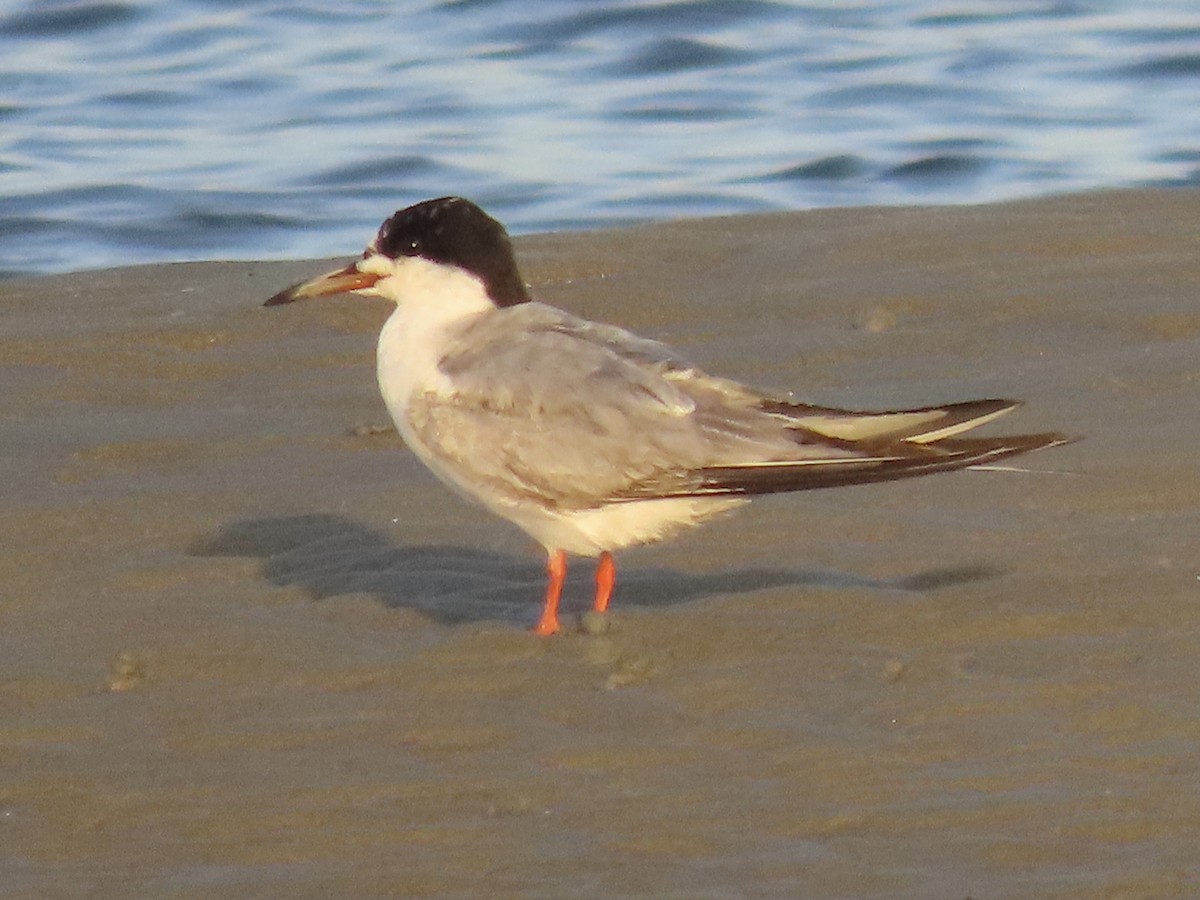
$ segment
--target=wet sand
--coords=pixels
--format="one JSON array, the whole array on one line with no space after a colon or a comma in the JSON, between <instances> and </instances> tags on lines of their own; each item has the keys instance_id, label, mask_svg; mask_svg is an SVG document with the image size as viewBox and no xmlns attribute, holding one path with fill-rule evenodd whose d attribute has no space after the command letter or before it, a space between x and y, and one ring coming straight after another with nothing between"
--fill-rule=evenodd
<instances>
[{"instance_id":1,"label":"wet sand","mask_svg":"<svg viewBox=\"0 0 1200 900\"><path fill-rule=\"evenodd\" d=\"M535 236L517 242L538 298L666 340L710 370L819 402L869 408L1013 395L1028 403L992 431L1065 430L1086 440L1017 461L1036 472L965 472L905 482L768 499L671 544L622 554L612 631L539 639L527 634L541 596L542 556L520 532L449 495L396 441L373 382L373 345L386 305L353 297L264 310L262 300L328 262L179 264L0 283L0 475L0 894L7 898L128 897L1163 898L1200 894L1200 191L1107 193L974 208L859 209L693 221L601 233ZM567 610L587 606L591 564L575 562Z\"/></svg>"}]
</instances>

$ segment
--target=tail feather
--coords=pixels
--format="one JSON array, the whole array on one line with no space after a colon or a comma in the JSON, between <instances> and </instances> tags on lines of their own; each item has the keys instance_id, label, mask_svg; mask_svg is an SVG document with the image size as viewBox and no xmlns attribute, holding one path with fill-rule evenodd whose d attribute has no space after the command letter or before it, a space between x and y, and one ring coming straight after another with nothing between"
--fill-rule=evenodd
<instances>
[{"instance_id":1,"label":"tail feather","mask_svg":"<svg viewBox=\"0 0 1200 900\"><path fill-rule=\"evenodd\" d=\"M760 405L765 411L787 420L787 427L839 441L849 442L902 440L914 443L931 443L946 439L994 420L1021 405L1019 401L1003 399L988 399L918 409L878 412L861 412L774 400L766 400Z\"/></svg>"}]
</instances>

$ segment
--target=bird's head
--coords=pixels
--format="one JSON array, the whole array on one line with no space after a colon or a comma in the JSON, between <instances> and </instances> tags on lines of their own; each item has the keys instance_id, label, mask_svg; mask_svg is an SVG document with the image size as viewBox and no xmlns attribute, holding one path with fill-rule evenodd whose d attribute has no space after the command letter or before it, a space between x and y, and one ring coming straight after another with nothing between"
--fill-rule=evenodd
<instances>
[{"instance_id":1,"label":"bird's head","mask_svg":"<svg viewBox=\"0 0 1200 900\"><path fill-rule=\"evenodd\" d=\"M271 297L264 305L273 306L304 299L344 293L383 297L399 304L437 298L442 302L453 302L454 297L476 297L497 307L515 306L530 299L516 264L512 246L504 227L469 200L457 197L447 197L421 202L399 211L386 221L360 258L345 267L292 286Z\"/></svg>"}]
</instances>

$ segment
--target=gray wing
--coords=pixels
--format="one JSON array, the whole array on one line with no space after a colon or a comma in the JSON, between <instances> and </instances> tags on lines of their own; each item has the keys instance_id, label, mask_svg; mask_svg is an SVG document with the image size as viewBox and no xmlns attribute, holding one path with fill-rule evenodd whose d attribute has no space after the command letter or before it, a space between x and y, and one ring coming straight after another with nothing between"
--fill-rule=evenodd
<instances>
[{"instance_id":1,"label":"gray wing","mask_svg":"<svg viewBox=\"0 0 1200 900\"><path fill-rule=\"evenodd\" d=\"M707 377L664 346L614 327L588 322L542 304L530 303L485 316L462 331L448 348L438 367L454 382L454 396L428 395L409 399L409 423L417 437L468 481L518 497L566 507L591 507L669 481L672 475L716 464L794 453L797 444L757 406L762 397L732 382Z\"/></svg>"},{"instance_id":2,"label":"gray wing","mask_svg":"<svg viewBox=\"0 0 1200 900\"><path fill-rule=\"evenodd\" d=\"M464 329L450 345L439 366L455 385L454 394L411 398L408 415L414 432L464 479L499 494L565 508L586 508L621 500L793 491L910 477L992 461L1065 441L1060 434L965 440L954 437L1016 407L1011 400L988 400L882 413L848 411L781 400L703 373L662 345L615 327L588 322L543 304L529 303L488 315Z\"/></svg>"}]
</instances>

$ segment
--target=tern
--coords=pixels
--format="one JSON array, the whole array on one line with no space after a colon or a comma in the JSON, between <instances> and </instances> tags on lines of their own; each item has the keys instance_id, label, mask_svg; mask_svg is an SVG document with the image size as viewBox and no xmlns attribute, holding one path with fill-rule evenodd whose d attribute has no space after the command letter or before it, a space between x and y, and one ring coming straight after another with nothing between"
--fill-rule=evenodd
<instances>
[{"instance_id":1,"label":"tern","mask_svg":"<svg viewBox=\"0 0 1200 900\"><path fill-rule=\"evenodd\" d=\"M531 299L505 228L468 199L444 196L402 209L385 221L360 258L336 270L288 288L265 301L267 306L344 293L384 298L397 304L378 336L377 377L383 400L404 442L448 486L520 527L546 549L548 584L535 634L555 634L568 554L597 557L593 609L606 612L615 584L614 550L658 541L747 503L752 496L893 480L989 464L1071 440L1058 432L972 439L959 436L1010 411L1019 401L989 399L894 411L862 412L802 403L707 374L664 345L612 325L593 322Z\"/></svg>"}]
</instances>

